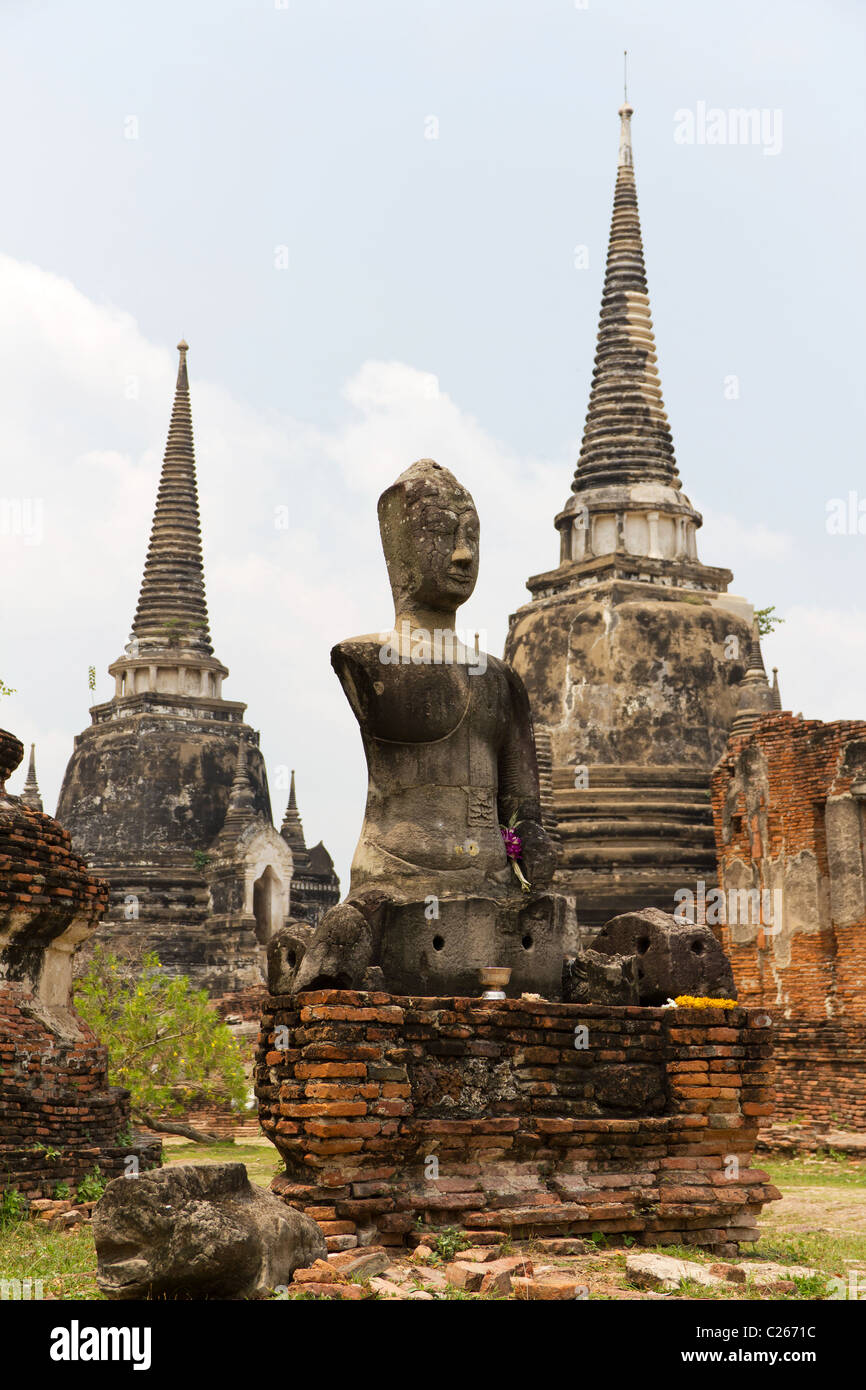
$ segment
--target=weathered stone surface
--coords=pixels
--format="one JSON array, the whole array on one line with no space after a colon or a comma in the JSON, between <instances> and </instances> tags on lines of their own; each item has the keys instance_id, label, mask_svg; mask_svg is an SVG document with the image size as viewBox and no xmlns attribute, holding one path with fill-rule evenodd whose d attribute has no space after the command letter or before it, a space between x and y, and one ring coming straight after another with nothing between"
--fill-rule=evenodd
<instances>
[{"instance_id":1,"label":"weathered stone surface","mask_svg":"<svg viewBox=\"0 0 866 1390\"><path fill-rule=\"evenodd\" d=\"M265 1190L252 1185L242 1164L176 1165L132 1180L118 1178L109 1184L92 1217L100 1289L109 1299L170 1298L252 1298L291 1281L294 1271L326 1257L326 1244L315 1221L287 1206Z\"/></svg>"},{"instance_id":2,"label":"weathered stone surface","mask_svg":"<svg viewBox=\"0 0 866 1390\"><path fill-rule=\"evenodd\" d=\"M535 1248L541 1253L552 1255L577 1255L596 1253L597 1247L588 1241L570 1237L553 1237L539 1240L535 1242Z\"/></svg>"},{"instance_id":3,"label":"weathered stone surface","mask_svg":"<svg viewBox=\"0 0 866 1390\"><path fill-rule=\"evenodd\" d=\"M687 1279L706 1287L724 1285L725 1279L710 1272L705 1266L693 1261L684 1260L651 1252L636 1254L628 1254L626 1261L626 1272L631 1281L641 1287L674 1292L678 1290L682 1280Z\"/></svg>"},{"instance_id":4,"label":"weathered stone surface","mask_svg":"<svg viewBox=\"0 0 866 1390\"><path fill-rule=\"evenodd\" d=\"M638 912L622 914L606 924L592 942L592 951L618 957L631 955L636 958L639 1000L642 1005L659 1005L680 995L726 998L737 998L731 965L711 930L705 926L686 923L669 914L651 908Z\"/></svg>"},{"instance_id":5,"label":"weathered stone surface","mask_svg":"<svg viewBox=\"0 0 866 1390\"><path fill-rule=\"evenodd\" d=\"M797 1279L809 1279L819 1276L820 1272L814 1268L795 1264L786 1264L782 1262L755 1261L739 1266L745 1277L746 1281L754 1284L758 1287L772 1287L781 1281L792 1282Z\"/></svg>"},{"instance_id":6,"label":"weathered stone surface","mask_svg":"<svg viewBox=\"0 0 866 1390\"><path fill-rule=\"evenodd\" d=\"M483 1281L488 1271L488 1266L484 1263L480 1263L461 1259L447 1265L445 1271L447 1282L453 1287L470 1292L476 1292L480 1290Z\"/></svg>"},{"instance_id":7,"label":"weathered stone surface","mask_svg":"<svg viewBox=\"0 0 866 1390\"><path fill-rule=\"evenodd\" d=\"M323 1283L329 1284L346 1282L346 1278L342 1271L338 1271L329 1261L318 1257L311 1265L299 1268L294 1271L292 1278L293 1284Z\"/></svg>"},{"instance_id":8,"label":"weathered stone surface","mask_svg":"<svg viewBox=\"0 0 866 1390\"><path fill-rule=\"evenodd\" d=\"M361 1285L345 1283L311 1282L297 1285L293 1284L288 1295L290 1299L319 1298L347 1301L361 1301L368 1296L365 1290Z\"/></svg>"},{"instance_id":9,"label":"weathered stone surface","mask_svg":"<svg viewBox=\"0 0 866 1390\"><path fill-rule=\"evenodd\" d=\"M636 1005L639 1001L637 962L633 955L613 955L587 948L566 957L563 965L562 994L564 1002L624 1005Z\"/></svg>"},{"instance_id":10,"label":"weathered stone surface","mask_svg":"<svg viewBox=\"0 0 866 1390\"><path fill-rule=\"evenodd\" d=\"M328 1261L340 1274L346 1277L368 1278L382 1273L391 1265L392 1257L381 1247L369 1247L361 1250L353 1249L329 1254Z\"/></svg>"},{"instance_id":11,"label":"weathered stone surface","mask_svg":"<svg viewBox=\"0 0 866 1390\"><path fill-rule=\"evenodd\" d=\"M564 901L547 889L555 867L555 848L543 825L537 764L526 692L509 665L462 643L455 630L457 608L473 593L478 572L479 522L471 496L444 467L423 459L406 470L379 500L380 529L396 611L393 630L342 641L331 651L333 665L360 726L368 767L368 798L347 900L324 915L295 972L292 989L362 988L376 980L392 991L477 994L480 966L511 967L511 991L538 990L549 998L560 994L562 956L572 929ZM513 825L520 842L519 865L532 890L523 891L507 857L501 828Z\"/></svg>"},{"instance_id":12,"label":"weathered stone surface","mask_svg":"<svg viewBox=\"0 0 866 1390\"><path fill-rule=\"evenodd\" d=\"M551 1273L540 1274L534 1277L515 1276L511 1280L511 1288L515 1298L522 1301L564 1301L576 1299L584 1287L571 1275Z\"/></svg>"},{"instance_id":13,"label":"weathered stone surface","mask_svg":"<svg viewBox=\"0 0 866 1390\"><path fill-rule=\"evenodd\" d=\"M400 1285L384 1278L375 1277L370 1280L370 1289L381 1298L386 1299L404 1299L407 1295L407 1290Z\"/></svg>"}]
</instances>

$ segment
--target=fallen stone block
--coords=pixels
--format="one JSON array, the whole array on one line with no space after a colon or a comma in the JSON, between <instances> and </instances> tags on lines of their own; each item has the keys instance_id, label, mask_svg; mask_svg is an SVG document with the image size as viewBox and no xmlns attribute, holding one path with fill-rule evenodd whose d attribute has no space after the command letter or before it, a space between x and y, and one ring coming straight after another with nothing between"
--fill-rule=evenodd
<instances>
[{"instance_id":1,"label":"fallen stone block","mask_svg":"<svg viewBox=\"0 0 866 1390\"><path fill-rule=\"evenodd\" d=\"M494 1245L486 1246L473 1246L460 1251L460 1262L477 1263L484 1263L496 1260L498 1255L498 1246Z\"/></svg>"},{"instance_id":2,"label":"fallen stone block","mask_svg":"<svg viewBox=\"0 0 866 1390\"><path fill-rule=\"evenodd\" d=\"M385 1278L375 1277L370 1280L370 1289L381 1297L391 1299L402 1299L406 1297L406 1291L399 1285Z\"/></svg>"},{"instance_id":3,"label":"fallen stone block","mask_svg":"<svg viewBox=\"0 0 866 1390\"><path fill-rule=\"evenodd\" d=\"M346 1276L341 1272L337 1270L326 1260L317 1259L311 1266L295 1270L292 1282L296 1284L315 1283L338 1283L347 1282Z\"/></svg>"},{"instance_id":4,"label":"fallen stone block","mask_svg":"<svg viewBox=\"0 0 866 1390\"><path fill-rule=\"evenodd\" d=\"M484 1294L508 1294L511 1290L513 1277L532 1277L534 1272L532 1262L527 1258L519 1255L499 1258L487 1264L487 1271L482 1282L480 1292Z\"/></svg>"},{"instance_id":5,"label":"fallen stone block","mask_svg":"<svg viewBox=\"0 0 866 1390\"><path fill-rule=\"evenodd\" d=\"M777 1262L757 1262L747 1263L741 1266L748 1281L759 1287L770 1287L779 1280L787 1282L800 1278L810 1278L821 1275L815 1268Z\"/></svg>"},{"instance_id":6,"label":"fallen stone block","mask_svg":"<svg viewBox=\"0 0 866 1390\"><path fill-rule=\"evenodd\" d=\"M486 1264L462 1261L456 1261L446 1266L445 1273L448 1284L452 1287L470 1292L475 1292L479 1291L488 1268Z\"/></svg>"},{"instance_id":7,"label":"fallen stone block","mask_svg":"<svg viewBox=\"0 0 866 1390\"><path fill-rule=\"evenodd\" d=\"M604 954L593 949L582 949L564 959L562 974L563 1001L573 1003L637 1006L639 1000L638 966L634 955Z\"/></svg>"},{"instance_id":8,"label":"fallen stone block","mask_svg":"<svg viewBox=\"0 0 866 1390\"><path fill-rule=\"evenodd\" d=\"M561 1274L545 1274L534 1277L515 1276L511 1279L512 1291L516 1299L535 1301L562 1301L575 1299L581 1286L572 1276Z\"/></svg>"},{"instance_id":9,"label":"fallen stone block","mask_svg":"<svg viewBox=\"0 0 866 1390\"><path fill-rule=\"evenodd\" d=\"M310 1296L318 1298L339 1299L350 1301L361 1301L368 1295L360 1285L348 1283L339 1283L335 1284L320 1282L322 1283L309 1283L291 1286L289 1298L300 1298L306 1296Z\"/></svg>"},{"instance_id":10,"label":"fallen stone block","mask_svg":"<svg viewBox=\"0 0 866 1390\"><path fill-rule=\"evenodd\" d=\"M392 1256L382 1247L365 1247L367 1248L335 1252L328 1255L328 1264L345 1276L357 1278L371 1278L384 1272L392 1264Z\"/></svg>"},{"instance_id":11,"label":"fallen stone block","mask_svg":"<svg viewBox=\"0 0 866 1390\"><path fill-rule=\"evenodd\" d=\"M639 911L622 914L610 920L590 943L590 952L606 954L619 961L624 957L633 957L637 966L639 1001L642 1005L662 1005L669 999L682 995L736 999L732 967L710 928L700 924L692 924L654 908L646 908Z\"/></svg>"},{"instance_id":12,"label":"fallen stone block","mask_svg":"<svg viewBox=\"0 0 866 1390\"><path fill-rule=\"evenodd\" d=\"M330 1235L325 1237L327 1251L332 1252L343 1251L357 1248L358 1244L358 1240L356 1235L344 1234Z\"/></svg>"},{"instance_id":13,"label":"fallen stone block","mask_svg":"<svg viewBox=\"0 0 866 1390\"><path fill-rule=\"evenodd\" d=\"M119 1178L110 1182L94 1211L92 1223L98 1263L97 1284L106 1297L113 1300L160 1298L182 1299L263 1297L275 1287L289 1284L295 1271L326 1255L325 1242L317 1224L261 1187L252 1186L242 1163L176 1165L142 1173L134 1180Z\"/></svg>"},{"instance_id":14,"label":"fallen stone block","mask_svg":"<svg viewBox=\"0 0 866 1390\"><path fill-rule=\"evenodd\" d=\"M672 1292L678 1290L682 1280L689 1279L705 1287L723 1285L726 1279L714 1274L705 1266L695 1262L649 1252L628 1255L626 1262L626 1272L631 1281L641 1287Z\"/></svg>"},{"instance_id":15,"label":"fallen stone block","mask_svg":"<svg viewBox=\"0 0 866 1390\"><path fill-rule=\"evenodd\" d=\"M574 1237L562 1237L560 1238L546 1238L534 1242L534 1248L545 1254L554 1255L577 1255L597 1253L597 1248L593 1243Z\"/></svg>"}]
</instances>

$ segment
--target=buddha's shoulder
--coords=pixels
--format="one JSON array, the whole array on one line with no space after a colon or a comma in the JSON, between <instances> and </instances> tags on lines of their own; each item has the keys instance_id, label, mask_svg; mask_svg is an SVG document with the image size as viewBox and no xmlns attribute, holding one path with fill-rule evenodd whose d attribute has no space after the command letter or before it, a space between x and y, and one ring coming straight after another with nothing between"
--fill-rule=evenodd
<instances>
[{"instance_id":1,"label":"buddha's shoulder","mask_svg":"<svg viewBox=\"0 0 866 1390\"><path fill-rule=\"evenodd\" d=\"M379 660L382 649L389 641L390 633L386 631L382 631L346 638L334 645L331 650L331 656L332 662L336 660L353 661L365 664L372 660Z\"/></svg>"},{"instance_id":2,"label":"buddha's shoulder","mask_svg":"<svg viewBox=\"0 0 866 1390\"><path fill-rule=\"evenodd\" d=\"M383 650L387 650L389 632L375 632L348 638L339 642L331 649L330 656L332 666L338 675L353 673L357 675L364 673L372 677L374 672L381 669L383 662Z\"/></svg>"},{"instance_id":3,"label":"buddha's shoulder","mask_svg":"<svg viewBox=\"0 0 866 1390\"><path fill-rule=\"evenodd\" d=\"M344 639L331 649L331 663L338 675L359 677L363 674L375 680L387 679L393 672L399 672L401 681L405 670L428 669L428 663L394 662L393 634L385 630ZM489 653L483 653L480 660L463 662L471 677L486 681L519 696L523 689L522 682L509 664ZM434 671L443 669L438 662L431 665Z\"/></svg>"}]
</instances>

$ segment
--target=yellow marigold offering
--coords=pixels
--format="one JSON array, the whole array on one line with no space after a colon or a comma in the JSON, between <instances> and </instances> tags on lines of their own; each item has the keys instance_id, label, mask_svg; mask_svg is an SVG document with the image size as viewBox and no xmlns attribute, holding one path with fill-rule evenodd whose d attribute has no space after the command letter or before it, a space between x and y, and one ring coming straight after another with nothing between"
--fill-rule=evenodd
<instances>
[{"instance_id":1,"label":"yellow marigold offering","mask_svg":"<svg viewBox=\"0 0 866 1390\"><path fill-rule=\"evenodd\" d=\"M737 1000L712 998L706 997L677 996L674 1001L677 1007L684 1008L705 1009L709 1008L730 1009L738 1007Z\"/></svg>"}]
</instances>

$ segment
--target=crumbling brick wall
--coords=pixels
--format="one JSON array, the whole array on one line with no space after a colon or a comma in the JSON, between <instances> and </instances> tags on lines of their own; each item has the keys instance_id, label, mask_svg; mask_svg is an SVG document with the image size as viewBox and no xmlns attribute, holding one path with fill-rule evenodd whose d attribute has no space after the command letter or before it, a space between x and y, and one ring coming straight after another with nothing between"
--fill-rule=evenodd
<instances>
[{"instance_id":1,"label":"crumbling brick wall","mask_svg":"<svg viewBox=\"0 0 866 1390\"><path fill-rule=\"evenodd\" d=\"M26 1199L54 1197L58 1184L65 1184L73 1194L81 1180L97 1167L106 1180L129 1172L128 1157L135 1157L139 1171L160 1164L160 1142L134 1140L130 1133L129 1092L107 1084L107 1052L81 1020L77 1020L76 1036L61 1037L40 1015L42 1011L30 992L4 987L0 993L0 1190L13 1188Z\"/></svg>"},{"instance_id":2,"label":"crumbling brick wall","mask_svg":"<svg viewBox=\"0 0 866 1390\"><path fill-rule=\"evenodd\" d=\"M770 1111L771 1023L766 1011L723 1011L587 1006L527 1000L424 999L329 989L266 1000L256 1061L256 1085L262 1127L285 1159L286 1174L275 1179L272 1190L319 1221L333 1251L372 1240L398 1246L425 1223L523 1235L630 1234L641 1243L682 1242L733 1255L739 1242L757 1239L756 1215L777 1193L750 1164L759 1118Z\"/></svg>"},{"instance_id":3,"label":"crumbling brick wall","mask_svg":"<svg viewBox=\"0 0 866 1390\"><path fill-rule=\"evenodd\" d=\"M763 717L749 732L732 738L713 775L712 797L720 883L730 907L720 933L734 970L740 1003L768 1007L778 1021L777 1108L778 1117L830 1118L840 1125L863 1126L865 1117L866 1070L863 1066L866 1013L866 721L848 721L826 724L779 713ZM730 911L731 892L743 889L762 896L760 922Z\"/></svg>"},{"instance_id":4,"label":"crumbling brick wall","mask_svg":"<svg viewBox=\"0 0 866 1390\"><path fill-rule=\"evenodd\" d=\"M106 1179L128 1170L126 1159L132 1155L139 1169L160 1162L160 1145L135 1143L129 1134L129 1097L126 1091L108 1086L106 1051L74 1009L72 999L72 961L79 943L94 931L107 905L107 886L91 876L84 862L72 851L68 834L55 820L29 807L5 790L6 779L22 759L23 747L13 734L0 729L0 1192L13 1189L26 1198L50 1198L62 1182L72 1189L97 1166Z\"/></svg>"}]
</instances>

